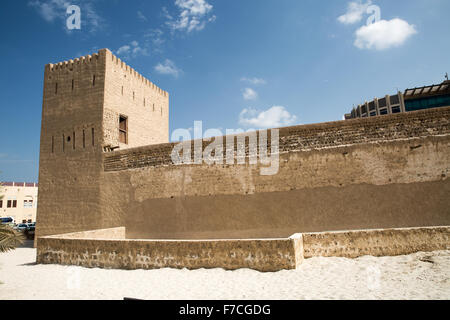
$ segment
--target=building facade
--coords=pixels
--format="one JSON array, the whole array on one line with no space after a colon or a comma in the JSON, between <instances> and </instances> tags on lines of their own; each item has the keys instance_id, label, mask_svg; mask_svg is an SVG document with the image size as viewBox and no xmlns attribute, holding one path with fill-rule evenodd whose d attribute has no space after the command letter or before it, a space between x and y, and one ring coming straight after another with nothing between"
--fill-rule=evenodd
<instances>
[{"instance_id":1,"label":"building facade","mask_svg":"<svg viewBox=\"0 0 450 320\"><path fill-rule=\"evenodd\" d=\"M18 182L1 182L2 186L0 204L0 217L3 218L12 217L15 223L31 223L36 221L36 217L38 193L38 183Z\"/></svg>"},{"instance_id":2,"label":"building facade","mask_svg":"<svg viewBox=\"0 0 450 320\"><path fill-rule=\"evenodd\" d=\"M387 95L382 98L376 98L373 100L357 106L350 113L345 115L345 119L349 119L371 117L399 113L415 111L425 109L450 106L450 81L447 80L440 84L408 89L403 92L405 93L399 92L395 95Z\"/></svg>"}]
</instances>

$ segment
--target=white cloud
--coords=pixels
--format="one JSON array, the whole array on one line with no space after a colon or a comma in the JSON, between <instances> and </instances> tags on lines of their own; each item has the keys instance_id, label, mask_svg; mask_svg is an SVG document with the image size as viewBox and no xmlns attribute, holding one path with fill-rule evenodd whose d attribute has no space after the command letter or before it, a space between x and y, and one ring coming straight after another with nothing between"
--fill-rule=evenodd
<instances>
[{"instance_id":1,"label":"white cloud","mask_svg":"<svg viewBox=\"0 0 450 320\"><path fill-rule=\"evenodd\" d=\"M134 40L129 43L131 44L124 45L119 48L116 52L116 54L122 56L126 58L135 58L140 55L144 55L145 56L149 55L147 49L140 46L138 42Z\"/></svg>"},{"instance_id":2,"label":"white cloud","mask_svg":"<svg viewBox=\"0 0 450 320\"><path fill-rule=\"evenodd\" d=\"M39 15L47 22L52 23L56 20L62 22L64 28L69 34L73 31L66 28L66 20L68 16L66 12L67 7L74 4L65 0L30 0L28 5L36 9ZM81 0L76 4L80 7L81 15L81 30L87 29L91 32L95 32L103 25L104 21L96 12L91 4L86 0Z\"/></svg>"},{"instance_id":3,"label":"white cloud","mask_svg":"<svg viewBox=\"0 0 450 320\"><path fill-rule=\"evenodd\" d=\"M177 31L176 30L189 32L203 30L207 22L212 22L217 18L214 16L209 16L213 8L214 7L204 0L176 0L175 4L180 12L178 17L176 20L170 15L165 7L163 9L163 13L167 20L167 24L173 31Z\"/></svg>"},{"instance_id":4,"label":"white cloud","mask_svg":"<svg viewBox=\"0 0 450 320\"><path fill-rule=\"evenodd\" d=\"M245 88L243 91L243 98L246 100L254 100L258 98L258 95L256 91L250 88Z\"/></svg>"},{"instance_id":5,"label":"white cloud","mask_svg":"<svg viewBox=\"0 0 450 320\"><path fill-rule=\"evenodd\" d=\"M246 108L242 110L239 116L239 123L244 126L248 127L265 128L273 128L287 126L292 125L297 123L297 117L291 114L282 106L274 106L269 109L265 111L258 111L254 109L249 108L249 109Z\"/></svg>"},{"instance_id":6,"label":"white cloud","mask_svg":"<svg viewBox=\"0 0 450 320\"><path fill-rule=\"evenodd\" d=\"M164 36L164 32L160 29L149 29L144 35L145 38L150 40L152 43L152 51L153 51L157 53L162 53L163 51L162 47L165 42Z\"/></svg>"},{"instance_id":7,"label":"white cloud","mask_svg":"<svg viewBox=\"0 0 450 320\"><path fill-rule=\"evenodd\" d=\"M182 70L177 67L174 62L168 59L167 59L163 62L165 63L160 63L158 64L154 67L155 71L161 74L167 75L171 75L175 77L176 79L182 72Z\"/></svg>"},{"instance_id":8,"label":"white cloud","mask_svg":"<svg viewBox=\"0 0 450 320\"><path fill-rule=\"evenodd\" d=\"M400 46L409 38L417 32L414 26L403 20L398 18L390 20L381 20L372 24L366 25L363 26L356 31L356 38L353 44L360 49L370 49L383 50Z\"/></svg>"},{"instance_id":9,"label":"white cloud","mask_svg":"<svg viewBox=\"0 0 450 320\"><path fill-rule=\"evenodd\" d=\"M116 54L120 55L129 54L130 52L131 47L129 45L125 45L121 47L116 51Z\"/></svg>"},{"instance_id":10,"label":"white cloud","mask_svg":"<svg viewBox=\"0 0 450 320\"><path fill-rule=\"evenodd\" d=\"M352 2L348 3L348 6L347 11L345 14L338 17L338 21L344 24L354 24L361 21L368 8L371 4L371 0L370 0L366 3L362 3L361 1L357 2Z\"/></svg>"},{"instance_id":11,"label":"white cloud","mask_svg":"<svg viewBox=\"0 0 450 320\"><path fill-rule=\"evenodd\" d=\"M255 78L257 77L252 78L242 77L240 80L243 82L249 83L253 85L263 85L267 83L266 80L265 80L261 78Z\"/></svg>"},{"instance_id":12,"label":"white cloud","mask_svg":"<svg viewBox=\"0 0 450 320\"><path fill-rule=\"evenodd\" d=\"M140 20L145 22L146 20L147 22L147 19L145 15L140 11L137 11L137 15Z\"/></svg>"}]
</instances>

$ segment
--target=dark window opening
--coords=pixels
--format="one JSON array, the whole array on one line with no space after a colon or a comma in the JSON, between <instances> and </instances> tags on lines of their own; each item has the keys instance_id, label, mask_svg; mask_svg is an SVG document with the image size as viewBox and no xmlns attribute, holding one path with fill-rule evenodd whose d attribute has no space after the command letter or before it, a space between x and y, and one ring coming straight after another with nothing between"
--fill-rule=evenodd
<instances>
[{"instance_id":1,"label":"dark window opening","mask_svg":"<svg viewBox=\"0 0 450 320\"><path fill-rule=\"evenodd\" d=\"M55 94L57 94L58 88L58 83L55 83Z\"/></svg>"},{"instance_id":2,"label":"dark window opening","mask_svg":"<svg viewBox=\"0 0 450 320\"><path fill-rule=\"evenodd\" d=\"M83 140L82 138L83 144L83 148L85 148L85 131L83 128Z\"/></svg>"},{"instance_id":3,"label":"dark window opening","mask_svg":"<svg viewBox=\"0 0 450 320\"><path fill-rule=\"evenodd\" d=\"M155 111L155 104L153 104L153 111Z\"/></svg>"},{"instance_id":4,"label":"dark window opening","mask_svg":"<svg viewBox=\"0 0 450 320\"><path fill-rule=\"evenodd\" d=\"M51 150L53 154L54 152L54 136L52 136L51 143Z\"/></svg>"},{"instance_id":5,"label":"dark window opening","mask_svg":"<svg viewBox=\"0 0 450 320\"><path fill-rule=\"evenodd\" d=\"M371 117L376 116L376 112L371 112L370 115Z\"/></svg>"},{"instance_id":6,"label":"dark window opening","mask_svg":"<svg viewBox=\"0 0 450 320\"><path fill-rule=\"evenodd\" d=\"M392 113L400 113L401 112L400 107L401 106L394 106L396 107L392 107Z\"/></svg>"},{"instance_id":7,"label":"dark window opening","mask_svg":"<svg viewBox=\"0 0 450 320\"><path fill-rule=\"evenodd\" d=\"M128 143L127 134L128 125L127 124L127 117L121 115L119 118L119 142L122 143L126 144Z\"/></svg>"},{"instance_id":8,"label":"dark window opening","mask_svg":"<svg viewBox=\"0 0 450 320\"><path fill-rule=\"evenodd\" d=\"M11 208L12 204L12 202L13 201L9 200L7 202L7 208Z\"/></svg>"},{"instance_id":9,"label":"dark window opening","mask_svg":"<svg viewBox=\"0 0 450 320\"><path fill-rule=\"evenodd\" d=\"M387 115L388 113L387 109L384 109L380 110L380 115Z\"/></svg>"},{"instance_id":10,"label":"dark window opening","mask_svg":"<svg viewBox=\"0 0 450 320\"><path fill-rule=\"evenodd\" d=\"M62 138L62 150L64 153L65 149L65 137L63 133Z\"/></svg>"},{"instance_id":11,"label":"dark window opening","mask_svg":"<svg viewBox=\"0 0 450 320\"><path fill-rule=\"evenodd\" d=\"M135 100L135 92L133 90L133 100Z\"/></svg>"},{"instance_id":12,"label":"dark window opening","mask_svg":"<svg viewBox=\"0 0 450 320\"><path fill-rule=\"evenodd\" d=\"M95 75L93 75L93 82L92 83L94 87L95 85Z\"/></svg>"},{"instance_id":13,"label":"dark window opening","mask_svg":"<svg viewBox=\"0 0 450 320\"><path fill-rule=\"evenodd\" d=\"M73 149L75 149L76 145L75 132L73 132Z\"/></svg>"},{"instance_id":14,"label":"dark window opening","mask_svg":"<svg viewBox=\"0 0 450 320\"><path fill-rule=\"evenodd\" d=\"M400 103L400 100L398 95L394 95L390 97L390 101L391 105L395 105Z\"/></svg>"},{"instance_id":15,"label":"dark window opening","mask_svg":"<svg viewBox=\"0 0 450 320\"><path fill-rule=\"evenodd\" d=\"M94 146L94 129L93 127L91 131L93 131L90 133L92 133L91 137L92 135L92 146Z\"/></svg>"},{"instance_id":16,"label":"dark window opening","mask_svg":"<svg viewBox=\"0 0 450 320\"><path fill-rule=\"evenodd\" d=\"M13 200L12 203L12 208L16 208L17 206L17 200Z\"/></svg>"},{"instance_id":17,"label":"dark window opening","mask_svg":"<svg viewBox=\"0 0 450 320\"><path fill-rule=\"evenodd\" d=\"M4 207L3 206L3 200L0 200L0 208Z\"/></svg>"},{"instance_id":18,"label":"dark window opening","mask_svg":"<svg viewBox=\"0 0 450 320\"><path fill-rule=\"evenodd\" d=\"M365 105L363 107L362 105L361 111L363 114L367 112L367 109Z\"/></svg>"},{"instance_id":19,"label":"dark window opening","mask_svg":"<svg viewBox=\"0 0 450 320\"><path fill-rule=\"evenodd\" d=\"M74 80L72 78L72 92L74 89Z\"/></svg>"},{"instance_id":20,"label":"dark window opening","mask_svg":"<svg viewBox=\"0 0 450 320\"><path fill-rule=\"evenodd\" d=\"M67 142L70 142L71 141L71 137L69 135L67 138Z\"/></svg>"}]
</instances>

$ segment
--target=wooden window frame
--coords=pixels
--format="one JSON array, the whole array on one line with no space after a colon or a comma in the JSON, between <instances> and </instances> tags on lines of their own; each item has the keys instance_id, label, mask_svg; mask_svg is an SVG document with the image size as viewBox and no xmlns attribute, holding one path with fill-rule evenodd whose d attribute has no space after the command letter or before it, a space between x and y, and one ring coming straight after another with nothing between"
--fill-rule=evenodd
<instances>
[{"instance_id":1,"label":"wooden window frame","mask_svg":"<svg viewBox=\"0 0 450 320\"><path fill-rule=\"evenodd\" d=\"M119 142L124 144L128 144L128 117L124 115L120 114L119 117ZM121 128L122 119L124 119L125 127L126 128ZM123 135L125 139L124 140L126 141L122 141L122 135Z\"/></svg>"}]
</instances>

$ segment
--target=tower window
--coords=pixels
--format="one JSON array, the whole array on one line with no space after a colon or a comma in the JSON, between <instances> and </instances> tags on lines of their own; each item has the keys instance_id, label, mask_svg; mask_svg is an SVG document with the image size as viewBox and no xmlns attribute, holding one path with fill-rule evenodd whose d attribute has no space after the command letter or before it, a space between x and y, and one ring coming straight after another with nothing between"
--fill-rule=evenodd
<instances>
[{"instance_id":1,"label":"tower window","mask_svg":"<svg viewBox=\"0 0 450 320\"><path fill-rule=\"evenodd\" d=\"M92 83L94 87L95 85L95 75L93 75L93 80Z\"/></svg>"},{"instance_id":2,"label":"tower window","mask_svg":"<svg viewBox=\"0 0 450 320\"><path fill-rule=\"evenodd\" d=\"M120 115L119 118L119 142L122 143L127 144L128 142L128 138L127 133L128 125L127 120L128 120L126 116Z\"/></svg>"},{"instance_id":3,"label":"tower window","mask_svg":"<svg viewBox=\"0 0 450 320\"><path fill-rule=\"evenodd\" d=\"M57 94L58 88L58 83L55 83L55 94Z\"/></svg>"}]
</instances>

